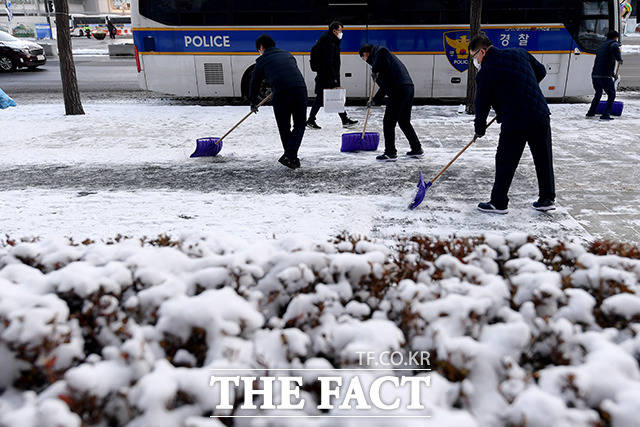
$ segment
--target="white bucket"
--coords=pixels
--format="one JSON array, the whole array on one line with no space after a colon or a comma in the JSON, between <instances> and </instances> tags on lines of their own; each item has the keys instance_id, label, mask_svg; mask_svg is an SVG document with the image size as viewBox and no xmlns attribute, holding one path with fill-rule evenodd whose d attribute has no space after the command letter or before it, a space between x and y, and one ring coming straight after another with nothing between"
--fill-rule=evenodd
<instances>
[{"instance_id":1,"label":"white bucket","mask_svg":"<svg viewBox=\"0 0 640 427\"><path fill-rule=\"evenodd\" d=\"M327 113L340 113L345 111L346 95L346 89L324 89L323 93L324 105L324 111Z\"/></svg>"}]
</instances>

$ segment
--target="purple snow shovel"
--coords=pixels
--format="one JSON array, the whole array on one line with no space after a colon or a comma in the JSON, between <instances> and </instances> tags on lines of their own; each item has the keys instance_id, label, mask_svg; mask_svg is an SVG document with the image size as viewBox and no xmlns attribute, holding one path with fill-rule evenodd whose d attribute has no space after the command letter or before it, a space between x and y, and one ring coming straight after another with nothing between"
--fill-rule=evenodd
<instances>
[{"instance_id":1,"label":"purple snow shovel","mask_svg":"<svg viewBox=\"0 0 640 427\"><path fill-rule=\"evenodd\" d=\"M379 143L379 132L365 132L370 114L370 108L374 93L375 87L375 77L372 84L371 92L368 104L367 112L362 133L348 133L342 135L342 139L341 152L366 151L376 151Z\"/></svg>"},{"instance_id":2,"label":"purple snow shovel","mask_svg":"<svg viewBox=\"0 0 640 427\"><path fill-rule=\"evenodd\" d=\"M211 137L207 138L200 138L196 140L197 145L195 151L191 154L190 158L199 157L208 157L215 156L222 150L222 140L233 131L250 116L254 112L250 112L242 119L225 134L220 138ZM257 106L260 107L270 100L273 94L271 93L261 101Z\"/></svg>"},{"instance_id":3,"label":"purple snow shovel","mask_svg":"<svg viewBox=\"0 0 640 427\"><path fill-rule=\"evenodd\" d=\"M474 138L440 171L432 180L427 183L425 183L423 179L423 175L421 171L419 173L419 181L417 185L417 191L413 201L409 204L408 209L413 210L421 204L425 197L426 192L441 175L476 141L477 137L478 136L474 136ZM486 125L487 129L496 119L496 116Z\"/></svg>"}]
</instances>

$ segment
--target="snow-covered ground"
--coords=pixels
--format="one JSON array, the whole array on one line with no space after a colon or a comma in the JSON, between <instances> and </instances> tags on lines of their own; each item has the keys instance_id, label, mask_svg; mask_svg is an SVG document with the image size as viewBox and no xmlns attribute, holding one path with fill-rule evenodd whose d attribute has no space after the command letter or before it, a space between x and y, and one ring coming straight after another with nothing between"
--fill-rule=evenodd
<instances>
[{"instance_id":1,"label":"snow-covered ground","mask_svg":"<svg viewBox=\"0 0 640 427\"><path fill-rule=\"evenodd\" d=\"M640 45L631 45L625 44L623 45L622 46L622 53L625 54L640 54Z\"/></svg>"},{"instance_id":2,"label":"snow-covered ground","mask_svg":"<svg viewBox=\"0 0 640 427\"><path fill-rule=\"evenodd\" d=\"M276 163L282 151L271 109L266 106L226 140L220 158L189 160L196 137L220 136L247 112L247 107L173 105L162 98L143 103L105 99L85 103L86 116L65 117L62 104L24 102L0 115L0 240L0 426L189 426L225 426L208 416L218 414L219 390L208 387L212 369L286 369L281 373L313 377L313 369L355 368L358 351L429 351L431 384L425 391L423 419L401 419L402 425L465 426L634 426L640 405L640 253L627 246L588 245L595 237L640 242L639 93L624 93L625 115L612 123L584 119L587 104L551 104L559 211L546 215L529 208L537 193L534 168L526 151L512 188L509 215L497 217L476 212L474 205L489 198L498 127L470 148L429 191L422 207L408 212L419 169L430 179L467 143L473 132L471 117L458 114L456 106L422 106L414 108L414 122L427 154L424 159L378 165L372 153L340 154L341 128L336 115L320 115L321 131L307 131L300 153L303 168L293 172ZM356 426L359 419L312 418L272 419L255 417L234 420L236 426ZM312 406L304 413L317 416L318 386L312 384L301 393ZM356 375L367 385L381 372L338 372L345 380ZM383 109L374 110L369 130L381 130ZM399 397L406 407L407 393L386 390L384 401ZM388 426L390 419L366 419L371 426ZM349 115L362 120L363 108L352 107ZM477 239L432 239L453 234ZM337 237L343 231L371 238ZM327 415L354 415L354 411L336 410ZM400 153L409 148L398 132ZM399 409L393 415L417 414Z\"/></svg>"},{"instance_id":3,"label":"snow-covered ground","mask_svg":"<svg viewBox=\"0 0 640 427\"><path fill-rule=\"evenodd\" d=\"M421 233L436 235L477 234L487 230L524 231L540 236L578 236L586 240L596 237L640 242L638 143L640 100L637 93L624 93L619 98L625 101L624 117L609 123L583 119L587 104L551 104L559 211L549 215L535 212L529 206L538 194L530 153L526 150L512 186L509 216L498 217L477 213L476 203L489 199L498 127L490 128L486 137L478 141L431 187L421 208L412 212L405 209L414 192L419 169L427 180L438 172L473 135L471 117L458 114L455 106L415 106L412 118L427 155L421 160L400 159L396 164L377 164L373 152L346 154L338 152L343 131L336 116L320 114L321 131L307 131L300 152L303 168L292 172L276 163L282 149L270 106L264 108L228 137L219 158L194 160L188 158L199 136L220 136L247 112L247 107L163 105L163 99L140 104L110 100L85 104L86 116L65 117L63 105L27 103L0 113L0 201L3 233L16 237L36 235L107 238L119 233L136 236L197 231L232 234L250 239L298 234L323 240L344 230L380 238ZM383 108L374 108L369 130L381 131ZM398 130L398 146L401 154L409 147ZM363 108L351 107L350 115L362 121Z\"/></svg>"}]
</instances>

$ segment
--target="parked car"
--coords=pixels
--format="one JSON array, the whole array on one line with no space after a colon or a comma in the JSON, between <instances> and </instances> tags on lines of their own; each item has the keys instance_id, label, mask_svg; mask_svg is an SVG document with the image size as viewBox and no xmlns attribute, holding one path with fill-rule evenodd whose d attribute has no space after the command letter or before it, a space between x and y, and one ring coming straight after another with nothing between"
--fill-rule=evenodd
<instances>
[{"instance_id":1,"label":"parked car","mask_svg":"<svg viewBox=\"0 0 640 427\"><path fill-rule=\"evenodd\" d=\"M0 72L11 72L18 68L28 68L33 69L46 63L46 57L42 46L33 42L21 40L3 31L0 31Z\"/></svg>"}]
</instances>

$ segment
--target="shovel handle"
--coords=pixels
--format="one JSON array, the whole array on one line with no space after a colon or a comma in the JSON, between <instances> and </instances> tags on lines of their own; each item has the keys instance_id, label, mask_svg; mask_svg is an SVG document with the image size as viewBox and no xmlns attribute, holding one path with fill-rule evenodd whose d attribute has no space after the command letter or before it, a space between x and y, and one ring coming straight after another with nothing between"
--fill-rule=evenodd
<instances>
[{"instance_id":1,"label":"shovel handle","mask_svg":"<svg viewBox=\"0 0 640 427\"><path fill-rule=\"evenodd\" d=\"M249 117L254 112L250 112L245 116L236 124L225 134L217 141L220 142L233 131ZM272 93L271 93L261 101L257 106L260 107L262 106L272 98Z\"/></svg>"},{"instance_id":2,"label":"shovel handle","mask_svg":"<svg viewBox=\"0 0 640 427\"><path fill-rule=\"evenodd\" d=\"M362 134L361 139L365 138L366 129L368 121L370 114L370 107L373 97L375 88L375 84L376 80L374 76L372 84L371 91L368 103L367 112L365 120Z\"/></svg>"},{"instance_id":3,"label":"shovel handle","mask_svg":"<svg viewBox=\"0 0 640 427\"><path fill-rule=\"evenodd\" d=\"M463 153L477 140L477 136L474 136L474 138L448 163L430 182L431 184L435 182ZM486 127L488 128L497 118L497 116L496 116L488 123Z\"/></svg>"},{"instance_id":4,"label":"shovel handle","mask_svg":"<svg viewBox=\"0 0 640 427\"><path fill-rule=\"evenodd\" d=\"M617 80L619 76L619 72L621 67L621 63L619 62L618 61L617 66L614 78L614 83L615 81L616 80Z\"/></svg>"}]
</instances>

